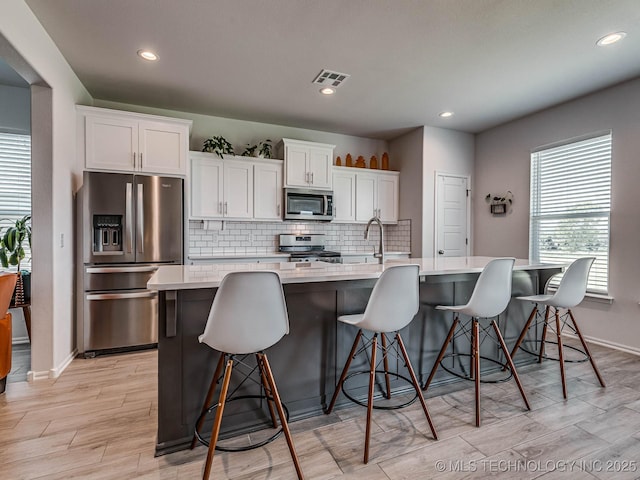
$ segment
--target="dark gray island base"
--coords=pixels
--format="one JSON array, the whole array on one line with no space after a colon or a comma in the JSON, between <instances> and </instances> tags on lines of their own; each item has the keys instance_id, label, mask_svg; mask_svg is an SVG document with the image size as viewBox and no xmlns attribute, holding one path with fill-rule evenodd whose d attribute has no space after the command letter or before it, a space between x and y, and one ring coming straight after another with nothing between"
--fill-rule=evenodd
<instances>
[{"instance_id":1,"label":"dark gray island base","mask_svg":"<svg viewBox=\"0 0 640 480\"><path fill-rule=\"evenodd\" d=\"M333 393L338 378L353 341L356 330L335 320L338 315L363 312L376 279L290 283L283 284L290 320L290 333L267 352L283 403L287 406L292 421L322 413ZM158 429L156 454L160 455L187 448L191 441L198 416L219 355L197 341L203 330L217 288L188 288L184 289L159 289L158 396ZM434 310L436 304L459 304L467 302L479 272L420 276L421 307L413 322L401 332L420 382L425 382L453 320L451 313ZM255 430L268 425L260 400L251 399L229 403L225 409L221 438ZM513 296L540 294L549 276L562 271L558 266L538 267L513 272ZM532 307L513 299L498 321L508 346L512 347ZM365 396L366 375L354 377L352 385L355 396ZM459 380L440 368L433 385ZM481 354L492 357L499 356L497 345L486 341ZM247 381L239 390L244 394L260 394L259 386ZM528 355L517 355L516 363L533 362L535 358ZM360 366L366 368L364 356L353 362L352 371ZM462 352L469 352L468 344L456 346ZM342 394L337 405L349 402ZM254 356L248 356L246 362L254 364ZM239 384L232 384L230 392Z\"/></svg>"}]
</instances>

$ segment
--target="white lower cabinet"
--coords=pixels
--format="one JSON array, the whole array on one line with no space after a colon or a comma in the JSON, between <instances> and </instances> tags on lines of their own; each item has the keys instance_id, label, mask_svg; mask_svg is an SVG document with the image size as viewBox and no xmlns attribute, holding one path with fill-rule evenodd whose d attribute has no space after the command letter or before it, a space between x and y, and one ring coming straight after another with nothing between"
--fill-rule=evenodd
<instances>
[{"instance_id":1,"label":"white lower cabinet","mask_svg":"<svg viewBox=\"0 0 640 480\"><path fill-rule=\"evenodd\" d=\"M393 224L398 222L399 188L399 172L357 169L346 167L333 167L334 201L336 208L335 221L363 223L375 216L379 217L383 223Z\"/></svg>"}]
</instances>

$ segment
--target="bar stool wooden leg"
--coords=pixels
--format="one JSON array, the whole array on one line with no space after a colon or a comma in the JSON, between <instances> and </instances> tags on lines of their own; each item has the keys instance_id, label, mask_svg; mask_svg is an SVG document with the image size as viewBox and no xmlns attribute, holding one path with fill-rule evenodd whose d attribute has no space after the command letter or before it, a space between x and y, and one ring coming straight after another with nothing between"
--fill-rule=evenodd
<instances>
[{"instance_id":1,"label":"bar stool wooden leg","mask_svg":"<svg viewBox=\"0 0 640 480\"><path fill-rule=\"evenodd\" d=\"M479 336L479 323L477 318L472 318L472 332L473 354L475 374L475 404L476 426L479 427L481 422L480 417L480 359Z\"/></svg>"},{"instance_id":2,"label":"bar stool wooden leg","mask_svg":"<svg viewBox=\"0 0 640 480\"><path fill-rule=\"evenodd\" d=\"M282 427L290 452L298 478L300 480L304 480L304 476L300 466L291 435L286 418L286 417L276 385L266 354L260 353L259 356L262 361L261 363L272 393L276 406Z\"/></svg>"},{"instance_id":3,"label":"bar stool wooden leg","mask_svg":"<svg viewBox=\"0 0 640 480\"><path fill-rule=\"evenodd\" d=\"M338 395L342 389L344 381L346 377L351 363L354 357L360 340L362 336L362 329L360 329L357 334L348 358L343 369L342 373L329 406L325 413L330 414L335 405Z\"/></svg>"},{"instance_id":4,"label":"bar stool wooden leg","mask_svg":"<svg viewBox=\"0 0 640 480\"><path fill-rule=\"evenodd\" d=\"M580 340L584 350L587 355L589 359L593 369L602 387L606 387L604 380L603 380L594 360L582 335L581 331L580 331L572 313L571 309L568 309L568 313L572 321L575 330Z\"/></svg>"},{"instance_id":5,"label":"bar stool wooden leg","mask_svg":"<svg viewBox=\"0 0 640 480\"><path fill-rule=\"evenodd\" d=\"M370 367L369 386L368 393L367 411L366 426L365 439L364 462L367 465L369 457L369 445L373 404L373 397L375 382L376 356L377 346L377 332L372 340L371 362Z\"/></svg>"},{"instance_id":6,"label":"bar stool wooden leg","mask_svg":"<svg viewBox=\"0 0 640 480\"><path fill-rule=\"evenodd\" d=\"M196 431L200 431L205 421L204 414L211 404L215 391L218 381L218 379L222 371L224 360L225 354L220 352L220 356L215 369L210 386L203 405L201 412L200 418L196 425ZM195 432L191 444L190 449L194 449L198 441Z\"/></svg>"},{"instance_id":7,"label":"bar stool wooden leg","mask_svg":"<svg viewBox=\"0 0 640 480\"><path fill-rule=\"evenodd\" d=\"M530 326L538 311L537 304L536 304L533 309L526 323L519 336L511 353L511 357L514 357L518 349L522 343L530 327Z\"/></svg>"},{"instance_id":8,"label":"bar stool wooden leg","mask_svg":"<svg viewBox=\"0 0 640 480\"><path fill-rule=\"evenodd\" d=\"M542 334L541 341L540 349L539 350L538 363L542 363L545 347L545 342L547 331L549 319L550 311L550 306L546 306L545 313L545 317Z\"/></svg>"},{"instance_id":9,"label":"bar stool wooden leg","mask_svg":"<svg viewBox=\"0 0 640 480\"><path fill-rule=\"evenodd\" d=\"M515 365L513 362L511 355L509 355L507 347L502 335L496 322L493 319L492 324L499 342L502 349L505 354L506 360L512 373L525 404L528 410L531 410L531 408L518 375L516 369Z\"/></svg>"},{"instance_id":10,"label":"bar stool wooden leg","mask_svg":"<svg viewBox=\"0 0 640 480\"><path fill-rule=\"evenodd\" d=\"M385 374L386 398L389 399L391 398L391 392L389 370L388 363L386 334L381 333L381 337L383 356L383 362Z\"/></svg>"},{"instance_id":11,"label":"bar stool wooden leg","mask_svg":"<svg viewBox=\"0 0 640 480\"><path fill-rule=\"evenodd\" d=\"M402 354L411 379L417 395L422 407L434 438L437 440L437 434L430 415L428 411L427 406L421 391L420 386L412 366L410 360L403 342L399 333L396 333L396 339L399 347Z\"/></svg>"},{"instance_id":12,"label":"bar stool wooden leg","mask_svg":"<svg viewBox=\"0 0 640 480\"><path fill-rule=\"evenodd\" d=\"M266 396L269 397L270 389L260 362L260 357L256 353L256 358L258 366L260 372L261 382ZM273 428L277 428L277 421L275 415L273 400L267 398L267 402L270 414L272 420Z\"/></svg>"},{"instance_id":13,"label":"bar stool wooden leg","mask_svg":"<svg viewBox=\"0 0 640 480\"><path fill-rule=\"evenodd\" d=\"M554 307L555 313L556 332L558 348L559 360L561 375L563 395L564 398L567 399L567 393L565 373L564 358L562 339L561 332L561 327L558 309Z\"/></svg>"},{"instance_id":14,"label":"bar stool wooden leg","mask_svg":"<svg viewBox=\"0 0 640 480\"><path fill-rule=\"evenodd\" d=\"M442 359L446 352L447 347L451 341L455 331L455 329L459 321L458 317L456 316L453 323L443 344L436 360L428 378L422 388L423 390L427 390L430 384L433 379Z\"/></svg>"},{"instance_id":15,"label":"bar stool wooden leg","mask_svg":"<svg viewBox=\"0 0 640 480\"><path fill-rule=\"evenodd\" d=\"M219 435L223 412L226 401L227 394L231 375L233 366L233 360L229 359L227 362L219 399L218 408L216 409L216 413L208 450L203 477L203 480L208 480L210 476L213 458L217 441Z\"/></svg>"}]
</instances>

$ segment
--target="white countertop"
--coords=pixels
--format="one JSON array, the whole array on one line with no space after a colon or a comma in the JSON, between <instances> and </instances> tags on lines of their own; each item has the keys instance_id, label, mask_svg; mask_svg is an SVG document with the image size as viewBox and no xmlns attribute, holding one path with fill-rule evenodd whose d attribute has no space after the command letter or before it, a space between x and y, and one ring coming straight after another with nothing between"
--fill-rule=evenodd
<instances>
[{"instance_id":1,"label":"white countertop","mask_svg":"<svg viewBox=\"0 0 640 480\"><path fill-rule=\"evenodd\" d=\"M265 258L290 258L290 253L271 252L267 253L254 253L232 254L216 254L194 255L188 255L188 260L201 260L216 259L214 260L223 259L242 259Z\"/></svg>"},{"instance_id":2,"label":"white countertop","mask_svg":"<svg viewBox=\"0 0 640 480\"><path fill-rule=\"evenodd\" d=\"M399 264L418 264L420 268L420 275L436 275L474 273L480 272L493 257L439 257L429 258L391 259L383 265L370 263L364 264L334 264L322 262L296 263L269 263L219 264L176 266L160 266L149 281L147 287L154 290L173 290L207 288L214 288L219 286L222 279L227 273L235 271L275 271L280 277L283 284L369 279L378 278L386 267ZM523 259L517 259L513 270L525 270L567 267L564 263L544 264Z\"/></svg>"}]
</instances>

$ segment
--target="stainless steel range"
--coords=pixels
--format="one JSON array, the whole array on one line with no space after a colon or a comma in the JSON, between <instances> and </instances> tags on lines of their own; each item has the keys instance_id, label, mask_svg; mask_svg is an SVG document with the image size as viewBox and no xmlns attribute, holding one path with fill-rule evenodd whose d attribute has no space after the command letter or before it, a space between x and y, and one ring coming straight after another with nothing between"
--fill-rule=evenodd
<instances>
[{"instance_id":1,"label":"stainless steel range","mask_svg":"<svg viewBox=\"0 0 640 480\"><path fill-rule=\"evenodd\" d=\"M325 250L325 236L322 234L279 234L279 251L283 253L290 253L290 262L312 262L319 261L331 263L342 263L341 253Z\"/></svg>"}]
</instances>

